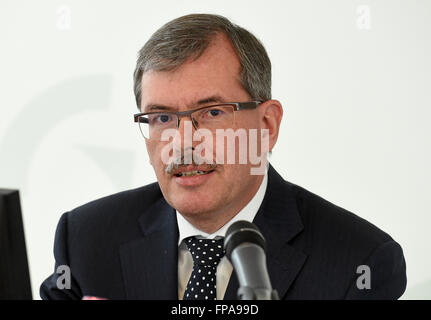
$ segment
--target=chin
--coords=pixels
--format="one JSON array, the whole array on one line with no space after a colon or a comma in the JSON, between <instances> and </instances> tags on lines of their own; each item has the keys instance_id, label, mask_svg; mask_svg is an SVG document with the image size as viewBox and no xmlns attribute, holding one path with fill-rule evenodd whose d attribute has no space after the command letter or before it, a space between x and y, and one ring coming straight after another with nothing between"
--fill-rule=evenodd
<instances>
[{"instance_id":1,"label":"chin","mask_svg":"<svg viewBox=\"0 0 431 320\"><path fill-rule=\"evenodd\" d=\"M202 199L196 199L198 200L190 199L185 199L183 196L182 198L176 199L172 199L172 203L171 206L172 206L182 214L186 216L193 216L202 214L213 211L216 207L214 204L209 203L206 201L202 201Z\"/></svg>"}]
</instances>

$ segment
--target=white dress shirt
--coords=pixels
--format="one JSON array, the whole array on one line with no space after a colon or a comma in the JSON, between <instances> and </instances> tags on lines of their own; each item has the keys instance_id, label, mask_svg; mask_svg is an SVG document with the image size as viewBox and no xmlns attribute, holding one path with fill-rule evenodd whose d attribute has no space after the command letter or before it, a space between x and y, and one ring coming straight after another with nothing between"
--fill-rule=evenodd
<instances>
[{"instance_id":1,"label":"white dress shirt","mask_svg":"<svg viewBox=\"0 0 431 320\"><path fill-rule=\"evenodd\" d=\"M246 206L235 216L217 231L211 234L206 233L198 229L191 224L176 210L176 214L179 231L179 239L178 243L179 247L178 254L178 295L179 299L182 299L193 268L193 259L191 254L183 240L188 237L193 236L199 236L205 238L213 239L217 237L224 237L227 230L232 223L241 220L252 222L259 209L265 194L267 186L267 171L266 171L260 187L254 196ZM217 300L222 300L224 296L233 268L227 257L223 257L220 261L217 267L216 282Z\"/></svg>"}]
</instances>

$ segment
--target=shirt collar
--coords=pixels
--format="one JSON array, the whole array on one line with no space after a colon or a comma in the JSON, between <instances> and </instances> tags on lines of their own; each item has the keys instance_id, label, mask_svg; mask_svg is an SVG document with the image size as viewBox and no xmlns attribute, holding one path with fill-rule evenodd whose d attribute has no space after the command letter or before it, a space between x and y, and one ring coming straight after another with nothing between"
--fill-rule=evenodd
<instances>
[{"instance_id":1,"label":"shirt collar","mask_svg":"<svg viewBox=\"0 0 431 320\"><path fill-rule=\"evenodd\" d=\"M206 233L198 229L190 223L176 210L176 214L179 233L178 245L180 245L183 239L192 236L199 236L211 239L215 238L219 236L224 237L226 232L230 225L239 220L244 220L252 222L258 211L263 200L266 191L268 178L267 175L267 169L264 175L264 177L258 190L254 196L244 208L221 228L215 232L211 234Z\"/></svg>"}]
</instances>

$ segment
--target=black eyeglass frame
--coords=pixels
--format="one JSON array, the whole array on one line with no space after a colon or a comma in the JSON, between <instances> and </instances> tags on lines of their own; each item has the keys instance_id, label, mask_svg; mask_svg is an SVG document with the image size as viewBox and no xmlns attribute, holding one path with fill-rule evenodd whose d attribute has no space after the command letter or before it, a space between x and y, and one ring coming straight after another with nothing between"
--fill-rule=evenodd
<instances>
[{"instance_id":1,"label":"black eyeglass frame","mask_svg":"<svg viewBox=\"0 0 431 320\"><path fill-rule=\"evenodd\" d=\"M176 115L178 120L177 125L177 129L180 123L180 119L183 117L189 116L193 113L197 111L213 107L222 106L229 106L229 105L234 107L234 111L247 110L255 109L264 102L260 100L252 100L254 101L242 102L232 102L220 103L206 106L191 110L183 111L179 112L171 111L158 111L134 114L134 122L139 123L148 123L148 119L141 118L146 115L163 113L164 114ZM197 128L197 125L192 117L190 117L195 128Z\"/></svg>"}]
</instances>

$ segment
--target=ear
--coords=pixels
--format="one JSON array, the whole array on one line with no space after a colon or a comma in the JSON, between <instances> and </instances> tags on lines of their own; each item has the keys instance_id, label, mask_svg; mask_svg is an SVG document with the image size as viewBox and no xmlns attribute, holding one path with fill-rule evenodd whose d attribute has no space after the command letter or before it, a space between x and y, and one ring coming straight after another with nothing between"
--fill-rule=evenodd
<instances>
[{"instance_id":1,"label":"ear","mask_svg":"<svg viewBox=\"0 0 431 320\"><path fill-rule=\"evenodd\" d=\"M277 100L267 100L259 107L261 115L261 122L262 120L261 129L268 129L269 139L269 151L273 151L272 150L278 138L279 130L283 114L283 109L281 103Z\"/></svg>"}]
</instances>

